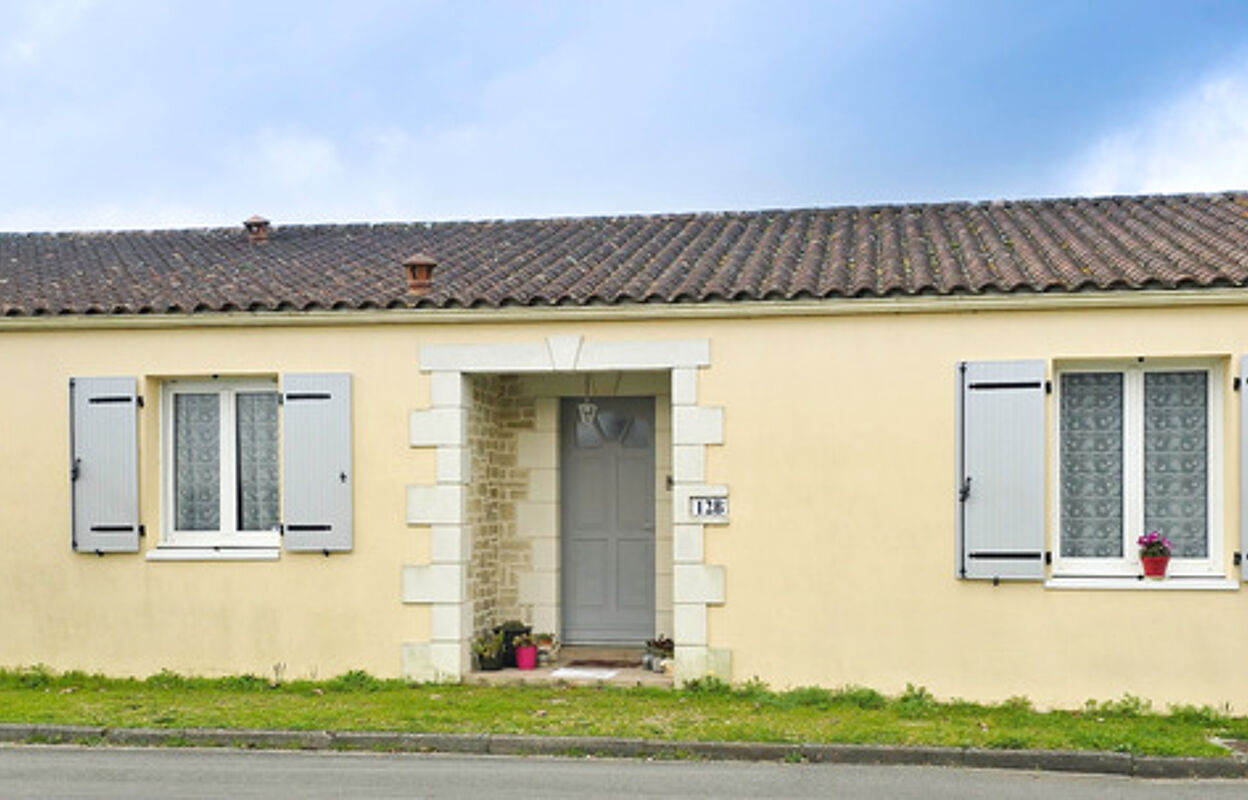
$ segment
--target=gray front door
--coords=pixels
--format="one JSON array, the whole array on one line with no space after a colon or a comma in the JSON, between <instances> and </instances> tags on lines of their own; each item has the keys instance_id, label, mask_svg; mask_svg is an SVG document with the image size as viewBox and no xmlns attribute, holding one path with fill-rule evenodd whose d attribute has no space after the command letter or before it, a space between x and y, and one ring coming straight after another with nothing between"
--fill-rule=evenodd
<instances>
[{"instance_id":1,"label":"gray front door","mask_svg":"<svg viewBox=\"0 0 1248 800\"><path fill-rule=\"evenodd\" d=\"M564 399L561 409L562 587L563 640L570 643L639 643L653 636L655 596L654 511L654 398L620 398L600 397L586 400Z\"/></svg>"}]
</instances>

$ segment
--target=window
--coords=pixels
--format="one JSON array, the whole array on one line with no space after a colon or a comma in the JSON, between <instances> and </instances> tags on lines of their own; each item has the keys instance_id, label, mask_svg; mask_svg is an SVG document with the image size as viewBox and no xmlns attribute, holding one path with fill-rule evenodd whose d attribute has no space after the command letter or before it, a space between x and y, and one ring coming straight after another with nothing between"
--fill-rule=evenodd
<instances>
[{"instance_id":1,"label":"window","mask_svg":"<svg viewBox=\"0 0 1248 800\"><path fill-rule=\"evenodd\" d=\"M170 381L163 386L164 497L165 536L162 545L200 547L275 547L279 544L280 498L279 400L276 381L269 379Z\"/></svg>"},{"instance_id":2,"label":"window","mask_svg":"<svg viewBox=\"0 0 1248 800\"><path fill-rule=\"evenodd\" d=\"M353 465L351 376L347 373L286 373L279 378L262 378L166 380L162 385L159 408L161 521L159 546L145 549L148 560L276 559L278 545L291 552L347 552L353 548ZM101 554L139 551L144 519L140 516L139 432L145 418L156 423L151 407L144 413L136 377L83 377L69 380L71 544L76 552Z\"/></svg>"},{"instance_id":3,"label":"window","mask_svg":"<svg viewBox=\"0 0 1248 800\"><path fill-rule=\"evenodd\" d=\"M1057 370L1056 479L1057 540L1053 573L1073 575L1137 575L1139 571L1137 537L1157 529L1174 544L1170 575L1209 575L1222 571L1218 502L1221 458L1217 428L1221 413L1219 369L1207 363L1153 361L1074 365Z\"/></svg>"}]
</instances>

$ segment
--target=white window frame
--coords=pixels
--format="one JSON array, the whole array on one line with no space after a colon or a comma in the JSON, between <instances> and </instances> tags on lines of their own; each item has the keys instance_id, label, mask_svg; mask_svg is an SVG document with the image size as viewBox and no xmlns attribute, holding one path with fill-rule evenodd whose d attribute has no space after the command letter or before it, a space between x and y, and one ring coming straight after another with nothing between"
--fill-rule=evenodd
<instances>
[{"instance_id":1,"label":"white window frame","mask_svg":"<svg viewBox=\"0 0 1248 800\"><path fill-rule=\"evenodd\" d=\"M170 379L162 382L161 427L162 533L160 548L278 548L281 538L279 528L265 531L241 531L237 529L237 509L233 500L236 489L236 454L235 397L238 393L257 392L272 392L280 397L279 385L276 376L261 378ZM185 531L176 529L174 433L174 397L184 393L216 393L221 403L220 425L221 435L220 471L221 493L221 529L216 531ZM282 514L279 497L279 520ZM281 430L279 421L279 455Z\"/></svg>"},{"instance_id":2,"label":"white window frame","mask_svg":"<svg viewBox=\"0 0 1248 800\"><path fill-rule=\"evenodd\" d=\"M1053 577L1104 577L1137 579L1142 572L1136 540L1143 533L1143 461L1144 443L1143 394L1144 374L1150 372L1203 371L1207 373L1207 417L1206 426L1208 466L1207 483L1207 557L1196 559L1172 558L1167 573L1168 578L1201 577L1224 577L1224 532L1222 516L1225 368L1223 359L1136 359L1061 361L1054 364L1054 422L1052 426L1052 461ZM1119 558L1078 558L1062 556L1061 477L1061 375L1078 372L1122 372L1124 378L1123 441L1123 556Z\"/></svg>"}]
</instances>

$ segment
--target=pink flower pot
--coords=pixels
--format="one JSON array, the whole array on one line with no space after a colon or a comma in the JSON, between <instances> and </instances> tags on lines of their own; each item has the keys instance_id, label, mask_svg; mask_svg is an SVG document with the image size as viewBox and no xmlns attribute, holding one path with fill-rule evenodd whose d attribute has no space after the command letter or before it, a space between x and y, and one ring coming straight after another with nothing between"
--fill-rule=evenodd
<instances>
[{"instance_id":1,"label":"pink flower pot","mask_svg":"<svg viewBox=\"0 0 1248 800\"><path fill-rule=\"evenodd\" d=\"M521 670L532 670L536 667L537 653L537 646L522 646L515 649L517 668Z\"/></svg>"},{"instance_id":2,"label":"pink flower pot","mask_svg":"<svg viewBox=\"0 0 1248 800\"><path fill-rule=\"evenodd\" d=\"M1164 578L1166 573L1167 567L1170 560L1170 556L1141 556L1141 562L1145 576L1152 578Z\"/></svg>"}]
</instances>

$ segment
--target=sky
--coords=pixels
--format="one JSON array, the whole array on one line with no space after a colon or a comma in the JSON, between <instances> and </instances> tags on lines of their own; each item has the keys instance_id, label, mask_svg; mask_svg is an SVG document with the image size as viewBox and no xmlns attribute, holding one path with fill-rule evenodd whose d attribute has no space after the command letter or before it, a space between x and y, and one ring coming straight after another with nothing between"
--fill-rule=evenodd
<instances>
[{"instance_id":1,"label":"sky","mask_svg":"<svg viewBox=\"0 0 1248 800\"><path fill-rule=\"evenodd\" d=\"M0 232L234 226L257 212L278 224L532 218L1248 189L1248 0L763 0L570 0L452 1L315 0L0 0Z\"/></svg>"}]
</instances>

